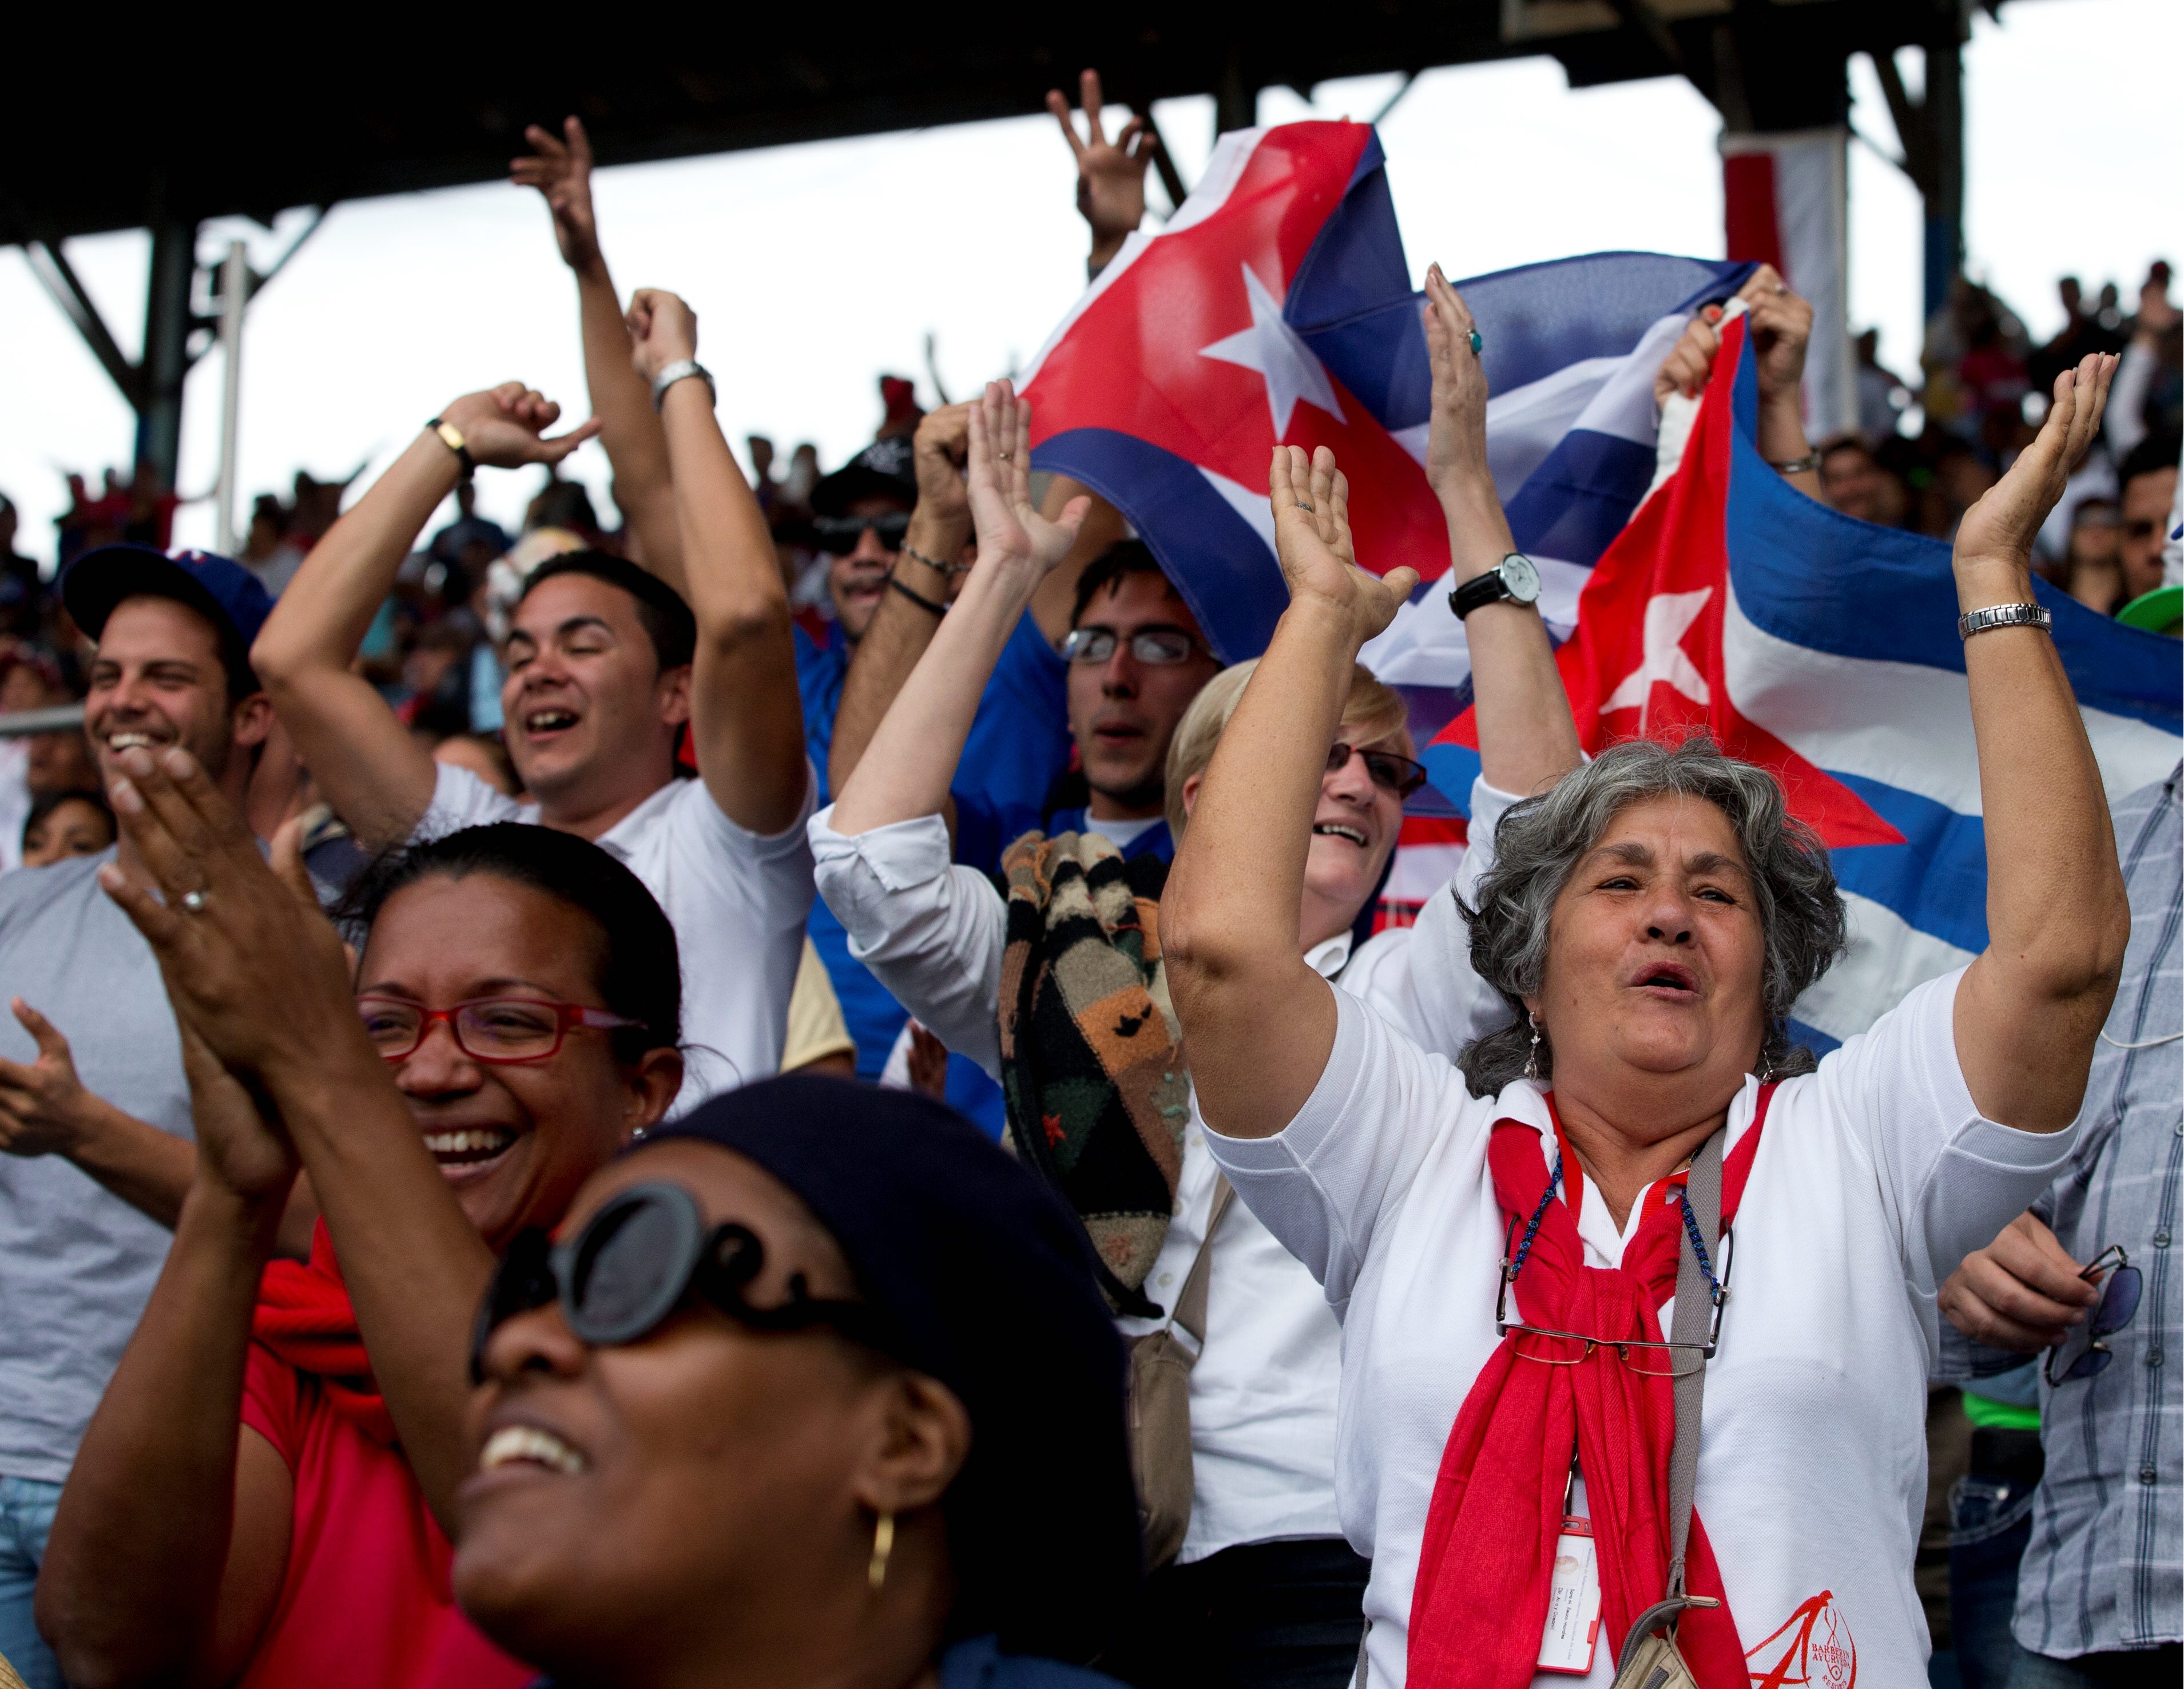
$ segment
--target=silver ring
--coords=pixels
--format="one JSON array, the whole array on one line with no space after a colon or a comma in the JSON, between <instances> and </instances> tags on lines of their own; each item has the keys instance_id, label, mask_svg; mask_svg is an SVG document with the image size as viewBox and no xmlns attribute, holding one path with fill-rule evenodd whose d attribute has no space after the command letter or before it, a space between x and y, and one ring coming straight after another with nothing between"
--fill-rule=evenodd
<instances>
[{"instance_id":1,"label":"silver ring","mask_svg":"<svg viewBox=\"0 0 2184 1689\"><path fill-rule=\"evenodd\" d=\"M1790 291L1785 283L1778 282L1774 285L1774 292L1778 295L1786 295Z\"/></svg>"},{"instance_id":2,"label":"silver ring","mask_svg":"<svg viewBox=\"0 0 2184 1689\"><path fill-rule=\"evenodd\" d=\"M209 901L206 891L202 889L194 889L183 894L178 900L181 907L192 915L203 913Z\"/></svg>"},{"instance_id":3,"label":"silver ring","mask_svg":"<svg viewBox=\"0 0 2184 1689\"><path fill-rule=\"evenodd\" d=\"M1312 504L1306 501L1300 499L1295 502L1295 508L1309 512L1313 512L1315 508Z\"/></svg>"},{"instance_id":4,"label":"silver ring","mask_svg":"<svg viewBox=\"0 0 2184 1689\"><path fill-rule=\"evenodd\" d=\"M1469 332L1468 338L1469 348L1475 357L1480 355L1483 350L1483 337L1478 330L1474 328Z\"/></svg>"}]
</instances>

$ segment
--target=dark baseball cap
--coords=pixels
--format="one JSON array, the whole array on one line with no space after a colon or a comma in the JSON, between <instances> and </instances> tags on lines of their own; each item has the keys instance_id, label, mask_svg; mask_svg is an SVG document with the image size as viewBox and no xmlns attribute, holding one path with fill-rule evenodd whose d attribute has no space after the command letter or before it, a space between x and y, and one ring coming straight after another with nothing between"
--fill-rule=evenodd
<instances>
[{"instance_id":1,"label":"dark baseball cap","mask_svg":"<svg viewBox=\"0 0 2184 1689\"><path fill-rule=\"evenodd\" d=\"M842 468L819 481L811 499L815 515L834 517L846 514L850 505L866 497L883 496L898 499L914 508L918 495L913 465L913 438L906 434L879 439L856 454Z\"/></svg>"},{"instance_id":2,"label":"dark baseball cap","mask_svg":"<svg viewBox=\"0 0 2184 1689\"><path fill-rule=\"evenodd\" d=\"M231 696L239 699L262 689L249 661L250 647L272 610L272 599L254 574L227 557L187 549L170 554L141 544L121 543L98 548L79 555L61 578L61 597L69 614L83 632L97 641L113 610L130 596L149 595L176 599L206 617L216 630Z\"/></svg>"}]
</instances>

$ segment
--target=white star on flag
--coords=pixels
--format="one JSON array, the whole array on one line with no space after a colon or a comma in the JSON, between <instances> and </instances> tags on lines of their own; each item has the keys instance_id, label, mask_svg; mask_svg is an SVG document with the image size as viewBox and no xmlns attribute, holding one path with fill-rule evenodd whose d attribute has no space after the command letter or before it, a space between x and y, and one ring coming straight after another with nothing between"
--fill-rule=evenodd
<instances>
[{"instance_id":1,"label":"white star on flag","mask_svg":"<svg viewBox=\"0 0 2184 1689\"><path fill-rule=\"evenodd\" d=\"M1281 301L1274 297L1248 264L1241 265L1253 326L1201 348L1201 354L1255 371L1265 380L1275 439L1279 442L1286 433L1295 406L1301 399L1346 421L1323 365L1283 319Z\"/></svg>"},{"instance_id":2,"label":"white star on flag","mask_svg":"<svg viewBox=\"0 0 2184 1689\"><path fill-rule=\"evenodd\" d=\"M1603 714L1626 708L1641 710L1640 732L1644 733L1648 724L1650 695L1655 682L1663 682L1702 707L1711 702L1708 683L1681 648L1681 640L1701 614L1713 589L1710 587L1689 592L1657 594L1646 604L1642 629L1643 655L1639 667L1624 678L1600 708Z\"/></svg>"}]
</instances>

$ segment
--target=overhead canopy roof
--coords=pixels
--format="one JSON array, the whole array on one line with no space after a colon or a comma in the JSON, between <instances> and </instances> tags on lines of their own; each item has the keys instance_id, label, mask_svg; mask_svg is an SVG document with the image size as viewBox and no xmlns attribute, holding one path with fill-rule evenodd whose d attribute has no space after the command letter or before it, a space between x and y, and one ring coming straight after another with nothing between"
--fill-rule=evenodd
<instances>
[{"instance_id":1,"label":"overhead canopy roof","mask_svg":"<svg viewBox=\"0 0 2184 1689\"><path fill-rule=\"evenodd\" d=\"M1847 53L1960 40L1969 0L1346 0L1319 20L1295 9L1127 3L1012 8L988 20L981 8L768 8L761 20L727 8L699 24L599 10L575 26L557 14L515 13L485 36L400 14L343 25L348 39L329 44L330 14L292 14L290 33L260 21L243 25L246 59L215 15L192 14L194 33L164 52L134 25L112 49L79 39L42 74L25 58L0 110L8 180L0 188L0 244L241 213L266 220L284 209L501 177L528 124L582 114L604 163L655 159L1031 113L1087 64L1100 69L1111 98L1135 106L1172 96L1213 92L1233 116L1260 86L1551 53L1579 85L1672 74L1687 75L1737 128L1787 129L1841 120Z\"/></svg>"}]
</instances>

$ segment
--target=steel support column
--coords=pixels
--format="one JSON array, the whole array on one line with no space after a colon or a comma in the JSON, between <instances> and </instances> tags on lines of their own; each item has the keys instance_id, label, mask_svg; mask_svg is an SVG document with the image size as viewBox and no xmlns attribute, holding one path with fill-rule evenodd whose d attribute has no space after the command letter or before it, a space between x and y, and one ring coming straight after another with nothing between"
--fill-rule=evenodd
<instances>
[{"instance_id":1,"label":"steel support column","mask_svg":"<svg viewBox=\"0 0 2184 1689\"><path fill-rule=\"evenodd\" d=\"M173 490L178 465L183 385L189 365L187 341L192 325L192 288L195 264L195 220L163 216L153 223L136 451L136 461L153 465L164 488Z\"/></svg>"}]
</instances>

